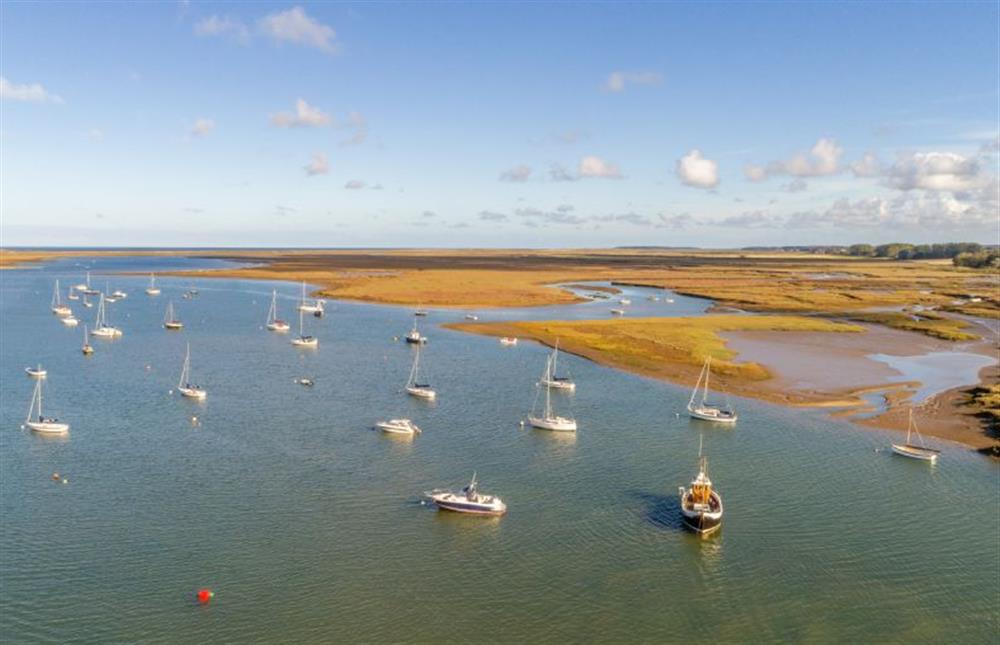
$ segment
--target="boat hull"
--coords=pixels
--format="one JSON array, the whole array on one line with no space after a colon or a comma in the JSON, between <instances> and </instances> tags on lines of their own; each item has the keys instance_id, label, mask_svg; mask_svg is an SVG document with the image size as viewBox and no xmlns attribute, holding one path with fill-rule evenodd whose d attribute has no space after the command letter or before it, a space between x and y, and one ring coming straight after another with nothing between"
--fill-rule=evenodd
<instances>
[{"instance_id":1,"label":"boat hull","mask_svg":"<svg viewBox=\"0 0 1000 645\"><path fill-rule=\"evenodd\" d=\"M575 392L575 383L571 381L555 379L551 380L543 379L541 382L542 385L553 389L571 392Z\"/></svg>"},{"instance_id":2,"label":"boat hull","mask_svg":"<svg viewBox=\"0 0 1000 645\"><path fill-rule=\"evenodd\" d=\"M700 408L688 407L689 415L693 418L706 421L723 424L735 424L739 417L734 413L730 413L714 408L710 408L704 407Z\"/></svg>"},{"instance_id":3,"label":"boat hull","mask_svg":"<svg viewBox=\"0 0 1000 645\"><path fill-rule=\"evenodd\" d=\"M156 288L147 288L146 290L145 288L145 293L150 296L155 296L160 295L161 291L160 289Z\"/></svg>"},{"instance_id":4,"label":"boat hull","mask_svg":"<svg viewBox=\"0 0 1000 645\"><path fill-rule=\"evenodd\" d=\"M163 325L165 329L170 330L179 330L183 329L183 323L177 322L168 322Z\"/></svg>"},{"instance_id":5,"label":"boat hull","mask_svg":"<svg viewBox=\"0 0 1000 645\"><path fill-rule=\"evenodd\" d=\"M72 315L72 311L70 307L64 306L56 306L52 308L52 313L57 316L64 317Z\"/></svg>"},{"instance_id":6,"label":"boat hull","mask_svg":"<svg viewBox=\"0 0 1000 645\"><path fill-rule=\"evenodd\" d=\"M414 425L399 424L390 422L379 422L375 424L376 429L388 434L407 435L414 435L420 432L420 429Z\"/></svg>"},{"instance_id":7,"label":"boat hull","mask_svg":"<svg viewBox=\"0 0 1000 645\"><path fill-rule=\"evenodd\" d=\"M182 387L177 389L183 397L199 400L204 400L207 396L207 392L204 390L193 388Z\"/></svg>"},{"instance_id":8,"label":"boat hull","mask_svg":"<svg viewBox=\"0 0 1000 645\"><path fill-rule=\"evenodd\" d=\"M291 341L292 344L297 347L312 348L318 347L318 339L314 338L296 338Z\"/></svg>"},{"instance_id":9,"label":"boat hull","mask_svg":"<svg viewBox=\"0 0 1000 645\"><path fill-rule=\"evenodd\" d=\"M56 422L49 422L27 421L25 425L34 432L41 434L66 434L69 430L69 424Z\"/></svg>"},{"instance_id":10,"label":"boat hull","mask_svg":"<svg viewBox=\"0 0 1000 645\"><path fill-rule=\"evenodd\" d=\"M450 493L443 493L431 495L431 499L439 509L459 513L483 516L499 516L505 514L507 510L506 504L497 499L487 502L473 502Z\"/></svg>"},{"instance_id":11,"label":"boat hull","mask_svg":"<svg viewBox=\"0 0 1000 645\"><path fill-rule=\"evenodd\" d=\"M560 432L575 432L577 429L577 424L575 420L561 418L541 418L529 416L528 419L530 425L535 428L545 430Z\"/></svg>"},{"instance_id":12,"label":"boat hull","mask_svg":"<svg viewBox=\"0 0 1000 645\"><path fill-rule=\"evenodd\" d=\"M712 499L718 510L704 510L694 509L688 500L688 492L684 491L681 498L681 513L683 522L686 528L700 535L708 535L715 532L722 526L723 509L721 498L715 490L711 492Z\"/></svg>"},{"instance_id":13,"label":"boat hull","mask_svg":"<svg viewBox=\"0 0 1000 645\"><path fill-rule=\"evenodd\" d=\"M436 400L436 391L428 388L411 387L407 387L406 390L409 395L427 400Z\"/></svg>"},{"instance_id":14,"label":"boat hull","mask_svg":"<svg viewBox=\"0 0 1000 645\"><path fill-rule=\"evenodd\" d=\"M290 331L290 324L283 322L273 322L267 324L267 330L282 333Z\"/></svg>"},{"instance_id":15,"label":"boat hull","mask_svg":"<svg viewBox=\"0 0 1000 645\"><path fill-rule=\"evenodd\" d=\"M95 337L106 338L117 338L123 335L122 331L116 328L109 328L99 328L91 331L90 335Z\"/></svg>"},{"instance_id":16,"label":"boat hull","mask_svg":"<svg viewBox=\"0 0 1000 645\"><path fill-rule=\"evenodd\" d=\"M72 316L69 316L60 318L60 322L64 325L70 327L74 327L79 324L79 320Z\"/></svg>"},{"instance_id":17,"label":"boat hull","mask_svg":"<svg viewBox=\"0 0 1000 645\"><path fill-rule=\"evenodd\" d=\"M892 452L901 456L922 461L935 462L939 455L939 451L911 445L907 444L892 444L891 447Z\"/></svg>"}]
</instances>

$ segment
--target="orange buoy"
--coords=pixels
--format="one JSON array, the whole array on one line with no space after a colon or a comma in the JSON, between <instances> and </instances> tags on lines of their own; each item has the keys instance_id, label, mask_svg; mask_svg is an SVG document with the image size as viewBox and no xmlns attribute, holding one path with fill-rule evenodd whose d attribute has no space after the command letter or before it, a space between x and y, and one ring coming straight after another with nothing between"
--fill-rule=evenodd
<instances>
[{"instance_id":1,"label":"orange buoy","mask_svg":"<svg viewBox=\"0 0 1000 645\"><path fill-rule=\"evenodd\" d=\"M206 588L202 588L197 593L197 599L200 604L207 604L211 601L214 596L214 592Z\"/></svg>"}]
</instances>

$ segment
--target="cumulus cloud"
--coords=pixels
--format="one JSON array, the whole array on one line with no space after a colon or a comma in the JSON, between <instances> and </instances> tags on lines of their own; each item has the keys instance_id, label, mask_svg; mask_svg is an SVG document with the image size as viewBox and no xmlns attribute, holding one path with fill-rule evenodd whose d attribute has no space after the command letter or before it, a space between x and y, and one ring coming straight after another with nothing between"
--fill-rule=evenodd
<instances>
[{"instance_id":1,"label":"cumulus cloud","mask_svg":"<svg viewBox=\"0 0 1000 645\"><path fill-rule=\"evenodd\" d=\"M220 36L230 37L244 44L250 41L250 32L246 25L238 19L227 16L222 16L212 15L196 22L193 27L193 30L196 35L205 37Z\"/></svg>"},{"instance_id":2,"label":"cumulus cloud","mask_svg":"<svg viewBox=\"0 0 1000 645\"><path fill-rule=\"evenodd\" d=\"M768 170L763 166L752 164L746 164L743 169L745 177L749 180L755 182L760 182L766 180L768 177Z\"/></svg>"},{"instance_id":3,"label":"cumulus cloud","mask_svg":"<svg viewBox=\"0 0 1000 645\"><path fill-rule=\"evenodd\" d=\"M331 122L331 117L323 112L319 108L309 105L304 99L300 98L296 101L295 112L278 112L269 116L270 121L273 126L282 128L303 127L320 127L329 125Z\"/></svg>"},{"instance_id":4,"label":"cumulus cloud","mask_svg":"<svg viewBox=\"0 0 1000 645\"><path fill-rule=\"evenodd\" d=\"M496 222L504 222L508 220L508 216L505 214L497 212L484 210L478 213L478 217L480 220Z\"/></svg>"},{"instance_id":5,"label":"cumulus cloud","mask_svg":"<svg viewBox=\"0 0 1000 645\"><path fill-rule=\"evenodd\" d=\"M579 177L586 177L620 179L623 177L617 165L608 162L596 156L585 156L580 160L579 167Z\"/></svg>"},{"instance_id":6,"label":"cumulus cloud","mask_svg":"<svg viewBox=\"0 0 1000 645\"><path fill-rule=\"evenodd\" d=\"M945 152L912 153L899 157L896 161L885 173L885 181L887 185L905 191L919 189L937 191L962 191L984 186L989 180L976 160L955 153Z\"/></svg>"},{"instance_id":7,"label":"cumulus cloud","mask_svg":"<svg viewBox=\"0 0 1000 645\"><path fill-rule=\"evenodd\" d=\"M676 165L676 173L681 182L686 185L699 188L714 188L719 183L717 162L704 158L700 150L693 149L679 159Z\"/></svg>"},{"instance_id":8,"label":"cumulus cloud","mask_svg":"<svg viewBox=\"0 0 1000 645\"><path fill-rule=\"evenodd\" d=\"M366 119L360 112L350 112L347 116L345 127L351 131L350 137L340 142L341 145L357 145L363 143L368 138L368 124Z\"/></svg>"},{"instance_id":9,"label":"cumulus cloud","mask_svg":"<svg viewBox=\"0 0 1000 645\"><path fill-rule=\"evenodd\" d=\"M258 31L278 44L285 43L290 43L313 48L329 53L334 53L337 48L333 41L336 35L335 30L308 16L302 8L297 6L285 11L270 14L257 21Z\"/></svg>"},{"instance_id":10,"label":"cumulus cloud","mask_svg":"<svg viewBox=\"0 0 1000 645\"><path fill-rule=\"evenodd\" d=\"M361 180L350 180L345 183L344 188L350 190L358 190L363 189L367 185L365 181Z\"/></svg>"},{"instance_id":11,"label":"cumulus cloud","mask_svg":"<svg viewBox=\"0 0 1000 645\"><path fill-rule=\"evenodd\" d=\"M608 75L603 86L603 90L607 92L616 93L622 92L630 85L643 85L647 86L661 84L663 79L662 75L656 72L648 71L628 72L630 71L615 71Z\"/></svg>"},{"instance_id":12,"label":"cumulus cloud","mask_svg":"<svg viewBox=\"0 0 1000 645\"><path fill-rule=\"evenodd\" d=\"M324 175L329 173L329 163L327 155L321 152L313 153L311 160L304 168L304 170L308 176Z\"/></svg>"},{"instance_id":13,"label":"cumulus cloud","mask_svg":"<svg viewBox=\"0 0 1000 645\"><path fill-rule=\"evenodd\" d=\"M42 85L37 83L20 85L12 83L5 77L0 77L0 99L5 100L24 102L46 103L47 102L59 104L64 103L63 99L57 95L48 92Z\"/></svg>"},{"instance_id":14,"label":"cumulus cloud","mask_svg":"<svg viewBox=\"0 0 1000 645\"><path fill-rule=\"evenodd\" d=\"M525 164L520 164L502 172L499 177L499 181L519 183L527 181L532 173L532 168Z\"/></svg>"},{"instance_id":15,"label":"cumulus cloud","mask_svg":"<svg viewBox=\"0 0 1000 645\"><path fill-rule=\"evenodd\" d=\"M881 165L877 157L874 153L869 151L865 153L862 158L851 163L850 168L855 177L871 177L878 176L882 171Z\"/></svg>"},{"instance_id":16,"label":"cumulus cloud","mask_svg":"<svg viewBox=\"0 0 1000 645\"><path fill-rule=\"evenodd\" d=\"M833 138L820 138L808 152L801 152L784 161L770 161L766 165L748 164L744 167L744 174L747 179L757 182L765 180L770 176L781 175L789 175L797 177L812 177L833 175L840 172L839 160L843 153L842 149Z\"/></svg>"},{"instance_id":17,"label":"cumulus cloud","mask_svg":"<svg viewBox=\"0 0 1000 645\"><path fill-rule=\"evenodd\" d=\"M189 130L189 136L193 138L202 138L208 135L215 128L215 124L214 120L206 118L197 118Z\"/></svg>"}]
</instances>

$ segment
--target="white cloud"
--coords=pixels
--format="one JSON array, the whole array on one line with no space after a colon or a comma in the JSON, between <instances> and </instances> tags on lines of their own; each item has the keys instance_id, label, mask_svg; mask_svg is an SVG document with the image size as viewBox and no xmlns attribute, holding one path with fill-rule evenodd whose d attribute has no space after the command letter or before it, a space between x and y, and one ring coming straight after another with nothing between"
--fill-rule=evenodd
<instances>
[{"instance_id":1,"label":"white cloud","mask_svg":"<svg viewBox=\"0 0 1000 645\"><path fill-rule=\"evenodd\" d=\"M189 136L195 138L202 138L208 135L215 128L215 124L214 120L206 118L197 118L189 130Z\"/></svg>"},{"instance_id":2,"label":"white cloud","mask_svg":"<svg viewBox=\"0 0 1000 645\"><path fill-rule=\"evenodd\" d=\"M323 24L308 16L302 8L297 6L285 11L270 14L258 20L257 25L260 32L279 44L286 42L314 48L330 53L335 52L337 48L333 41L336 35L335 31L330 27Z\"/></svg>"},{"instance_id":3,"label":"white cloud","mask_svg":"<svg viewBox=\"0 0 1000 645\"><path fill-rule=\"evenodd\" d=\"M751 181L760 182L771 176L780 175L791 175L797 177L811 177L832 175L840 172L839 160L843 153L842 149L833 138L820 138L808 152L801 152L784 161L772 161L765 165L747 164L744 168L744 176Z\"/></svg>"},{"instance_id":4,"label":"white cloud","mask_svg":"<svg viewBox=\"0 0 1000 645\"><path fill-rule=\"evenodd\" d=\"M478 213L478 217L480 220L498 222L504 222L508 220L508 216L502 213L484 210Z\"/></svg>"},{"instance_id":5,"label":"white cloud","mask_svg":"<svg viewBox=\"0 0 1000 645\"><path fill-rule=\"evenodd\" d=\"M42 85L37 83L21 85L14 84L5 77L0 77L0 99L14 101L44 103L49 102L59 104L64 103L63 99L57 95L49 93Z\"/></svg>"},{"instance_id":6,"label":"white cloud","mask_svg":"<svg viewBox=\"0 0 1000 645\"><path fill-rule=\"evenodd\" d=\"M807 182L803 178L797 177L790 182L781 186L781 190L791 193L801 192L807 190L808 186Z\"/></svg>"},{"instance_id":7,"label":"white cloud","mask_svg":"<svg viewBox=\"0 0 1000 645\"><path fill-rule=\"evenodd\" d=\"M250 33L248 28L238 19L233 18L229 16L222 16L212 15L196 22L193 27L194 34L201 36L223 36L230 37L242 43L246 44L250 39Z\"/></svg>"},{"instance_id":8,"label":"white cloud","mask_svg":"<svg viewBox=\"0 0 1000 645\"><path fill-rule=\"evenodd\" d=\"M500 181L519 183L527 181L532 173L532 168L529 166L524 164L520 164L502 172L499 177Z\"/></svg>"},{"instance_id":9,"label":"white cloud","mask_svg":"<svg viewBox=\"0 0 1000 645\"><path fill-rule=\"evenodd\" d=\"M781 218L771 215L768 211L762 210L744 212L738 215L727 217L718 223L724 226L742 228L771 228L779 226L782 224Z\"/></svg>"},{"instance_id":10,"label":"white cloud","mask_svg":"<svg viewBox=\"0 0 1000 645\"><path fill-rule=\"evenodd\" d=\"M886 171L886 185L905 191L916 189L939 191L962 191L984 186L990 179L983 173L977 161L955 153L943 152L929 152L925 153L915 153L899 157L895 163Z\"/></svg>"},{"instance_id":11,"label":"white cloud","mask_svg":"<svg viewBox=\"0 0 1000 645\"><path fill-rule=\"evenodd\" d=\"M588 177L621 179L622 175L619 168L614 164L608 162L596 156L585 156L580 160L579 167L579 177Z\"/></svg>"},{"instance_id":12,"label":"white cloud","mask_svg":"<svg viewBox=\"0 0 1000 645\"><path fill-rule=\"evenodd\" d=\"M367 185L365 181L361 180L350 180L345 183L344 188L350 190L358 190L362 189Z\"/></svg>"},{"instance_id":13,"label":"white cloud","mask_svg":"<svg viewBox=\"0 0 1000 645\"><path fill-rule=\"evenodd\" d=\"M694 148L677 161L675 172L681 182L686 185L699 188L713 188L719 183L717 162L704 158L700 150Z\"/></svg>"},{"instance_id":14,"label":"white cloud","mask_svg":"<svg viewBox=\"0 0 1000 645\"><path fill-rule=\"evenodd\" d=\"M357 145L362 143L368 138L368 124L366 119L360 112L351 112L347 115L347 119L345 127L351 130L352 134L346 139L340 142L341 145Z\"/></svg>"},{"instance_id":15,"label":"white cloud","mask_svg":"<svg viewBox=\"0 0 1000 645\"><path fill-rule=\"evenodd\" d=\"M305 171L308 176L324 175L329 173L329 163L327 155L321 152L313 153L311 160L304 168Z\"/></svg>"},{"instance_id":16,"label":"white cloud","mask_svg":"<svg viewBox=\"0 0 1000 645\"><path fill-rule=\"evenodd\" d=\"M608 76L603 86L604 91L615 93L623 92L628 85L657 85L663 82L662 75L656 72L648 71L631 72L625 71L615 71Z\"/></svg>"},{"instance_id":17,"label":"white cloud","mask_svg":"<svg viewBox=\"0 0 1000 645\"><path fill-rule=\"evenodd\" d=\"M766 180L768 177L768 170L763 166L752 164L746 164L743 169L745 177L749 180L755 182L760 182Z\"/></svg>"},{"instance_id":18,"label":"white cloud","mask_svg":"<svg viewBox=\"0 0 1000 645\"><path fill-rule=\"evenodd\" d=\"M855 161L850 164L850 168L853 174L857 177L871 177L878 176L882 171L881 165L877 157L874 153L869 151L865 153L863 157L859 160Z\"/></svg>"},{"instance_id":19,"label":"white cloud","mask_svg":"<svg viewBox=\"0 0 1000 645\"><path fill-rule=\"evenodd\" d=\"M311 106L304 100L300 98L296 101L295 112L278 112L269 116L270 121L273 126L282 128L301 127L320 127L329 125L331 122L331 117L323 112L318 108Z\"/></svg>"}]
</instances>

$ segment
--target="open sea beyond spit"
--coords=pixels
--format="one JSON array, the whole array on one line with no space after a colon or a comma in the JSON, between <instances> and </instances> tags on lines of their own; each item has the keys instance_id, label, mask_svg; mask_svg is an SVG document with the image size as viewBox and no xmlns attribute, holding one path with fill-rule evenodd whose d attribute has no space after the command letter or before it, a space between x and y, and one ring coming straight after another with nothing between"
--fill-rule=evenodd
<instances>
[{"instance_id":1,"label":"open sea beyond spit","mask_svg":"<svg viewBox=\"0 0 1000 645\"><path fill-rule=\"evenodd\" d=\"M285 336L263 330L272 288L278 288L281 316L294 322L298 284L162 277L160 297L145 296L146 276L106 275L110 271L143 272L222 265L219 261L166 258L73 258L40 268L0 271L0 636L4 642L413 642L417 643L762 642L996 643L1000 514L997 466L961 446L946 444L936 467L895 457L886 448L899 434L862 429L817 412L734 398L741 419L733 430L694 422L683 414L688 390L608 369L568 355L559 360L578 383L575 395L556 394L556 407L577 417L580 431L569 435L522 429L548 349L528 342L506 349L494 339L440 329L437 323L461 320L465 312L433 310L420 329L429 339L420 364L439 395L431 404L402 394L414 350L398 340L412 325L411 308L330 302L326 317L305 322L321 342L317 350L296 350ZM120 341L93 340L95 355L82 356L83 323L92 323L95 310L71 303L82 325L67 329L48 311L53 283L77 284L89 268L95 288L124 289L129 298L109 305L111 320L125 331ZM714 538L700 539L681 528L677 490L696 474L699 437L727 509L722 529ZM502 496L510 510L503 518L477 518L439 512L421 502L424 490L464 485L476 470L484 492ZM21 429L34 384L22 370L39 362L48 369L45 409L73 426L66 438L45 438ZM519 311L478 312L482 320L607 316L607 302ZM194 381L209 390L205 403L172 395L189 341ZM370 430L374 421L409 416L425 431L414 439L392 438ZM669 314L702 313L708 301L677 297ZM160 326L171 299L185 330L171 333ZM203 586L217 593L210 605L198 606L194 592ZM304 375L316 380L311 389L294 382ZM194 285L200 295L181 298Z\"/></svg>"}]
</instances>

